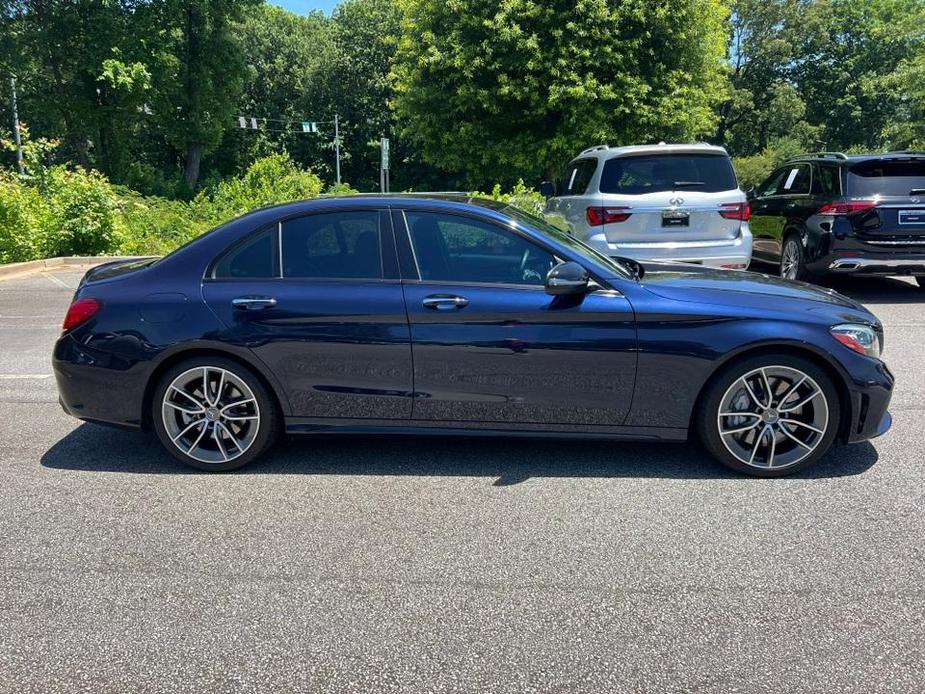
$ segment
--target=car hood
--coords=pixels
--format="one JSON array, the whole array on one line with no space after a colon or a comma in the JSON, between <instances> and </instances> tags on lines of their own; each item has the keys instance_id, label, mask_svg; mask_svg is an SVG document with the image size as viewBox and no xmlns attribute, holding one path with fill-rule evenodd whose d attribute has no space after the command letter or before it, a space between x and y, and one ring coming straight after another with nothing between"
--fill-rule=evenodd
<instances>
[{"instance_id":1,"label":"car hood","mask_svg":"<svg viewBox=\"0 0 925 694\"><path fill-rule=\"evenodd\" d=\"M877 320L863 305L830 289L801 282L791 281L760 273L717 269L685 264L657 263L644 263L645 271L640 281L641 285L656 295L673 300L702 303L771 308L784 308L788 310L819 311L824 305L836 310L846 309L843 315L846 319L863 319L874 324Z\"/></svg>"}]
</instances>

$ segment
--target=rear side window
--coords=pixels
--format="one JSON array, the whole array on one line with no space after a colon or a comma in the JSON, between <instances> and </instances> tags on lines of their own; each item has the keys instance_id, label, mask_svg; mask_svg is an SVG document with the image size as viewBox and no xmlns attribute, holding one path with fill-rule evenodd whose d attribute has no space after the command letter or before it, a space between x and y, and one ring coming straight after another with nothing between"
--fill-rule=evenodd
<instances>
[{"instance_id":1,"label":"rear side window","mask_svg":"<svg viewBox=\"0 0 925 694\"><path fill-rule=\"evenodd\" d=\"M276 230L275 226L262 231L230 249L216 264L212 276L219 279L250 279L258 278L262 279L279 277L278 271L276 243Z\"/></svg>"},{"instance_id":2,"label":"rear side window","mask_svg":"<svg viewBox=\"0 0 925 694\"><path fill-rule=\"evenodd\" d=\"M574 195L582 195L586 192L597 167L597 159L583 159L572 163L568 168L564 179L562 183L563 189L561 194L569 196Z\"/></svg>"},{"instance_id":3,"label":"rear side window","mask_svg":"<svg viewBox=\"0 0 925 694\"><path fill-rule=\"evenodd\" d=\"M837 167L829 165L817 165L815 173L812 182L812 190L813 194L829 196L839 196L841 193L840 188L839 171Z\"/></svg>"},{"instance_id":4,"label":"rear side window","mask_svg":"<svg viewBox=\"0 0 925 694\"><path fill-rule=\"evenodd\" d=\"M878 194L886 196L905 196L922 193L913 193L912 190L925 191L925 159L891 160L885 159L862 162L849 167L847 178L847 194L853 197L864 197Z\"/></svg>"},{"instance_id":5,"label":"rear side window","mask_svg":"<svg viewBox=\"0 0 925 694\"><path fill-rule=\"evenodd\" d=\"M283 278L327 278L378 279L383 278L379 221L379 213L374 210L353 210L344 212L322 213L289 220L282 223L282 252Z\"/></svg>"},{"instance_id":6,"label":"rear side window","mask_svg":"<svg viewBox=\"0 0 925 694\"><path fill-rule=\"evenodd\" d=\"M731 162L727 156L708 154L656 154L613 158L604 163L599 190L603 193L634 195L681 190L693 190L707 192L717 192L733 190L738 187Z\"/></svg>"}]
</instances>

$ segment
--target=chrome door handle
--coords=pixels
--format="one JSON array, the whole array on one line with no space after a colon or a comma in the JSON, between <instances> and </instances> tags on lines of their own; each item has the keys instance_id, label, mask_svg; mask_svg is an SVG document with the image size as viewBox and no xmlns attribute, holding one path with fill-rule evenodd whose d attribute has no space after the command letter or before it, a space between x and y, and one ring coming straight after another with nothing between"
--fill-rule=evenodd
<instances>
[{"instance_id":1,"label":"chrome door handle","mask_svg":"<svg viewBox=\"0 0 925 694\"><path fill-rule=\"evenodd\" d=\"M460 296L450 295L432 295L424 298L422 303L425 308L437 310L450 310L463 308L469 304L469 299Z\"/></svg>"},{"instance_id":2,"label":"chrome door handle","mask_svg":"<svg viewBox=\"0 0 925 694\"><path fill-rule=\"evenodd\" d=\"M268 297L247 296L245 297L239 297L232 300L232 305L235 309L244 310L260 310L274 307L277 303L276 298Z\"/></svg>"}]
</instances>

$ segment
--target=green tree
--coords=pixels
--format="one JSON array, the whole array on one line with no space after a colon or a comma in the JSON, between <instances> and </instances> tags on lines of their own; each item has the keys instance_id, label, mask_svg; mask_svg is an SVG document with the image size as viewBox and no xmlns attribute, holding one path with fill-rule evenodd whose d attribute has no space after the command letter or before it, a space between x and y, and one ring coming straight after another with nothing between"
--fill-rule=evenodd
<instances>
[{"instance_id":1,"label":"green tree","mask_svg":"<svg viewBox=\"0 0 925 694\"><path fill-rule=\"evenodd\" d=\"M793 77L794 68L804 61L824 36L825 13L817 0L734 0L728 29L731 37L729 69L730 88L728 98L719 108L720 119L715 141L727 146L733 154L751 154L762 150L784 136L807 147L813 146L820 130L806 121L806 105L801 92Z\"/></svg>"},{"instance_id":2,"label":"green tree","mask_svg":"<svg viewBox=\"0 0 925 694\"><path fill-rule=\"evenodd\" d=\"M321 52L318 68L309 83L306 95L306 108L315 108L326 121L336 113L340 115L343 163L342 172L344 178L366 189L378 188L379 152L378 144L381 137L393 135L394 117L389 108L389 101L393 94L389 73L401 29L401 8L392 0L347 0L336 7L331 18L331 42ZM400 160L404 154L400 142L392 151L393 161ZM333 153L329 152L324 162L324 169L329 171Z\"/></svg>"},{"instance_id":3,"label":"green tree","mask_svg":"<svg viewBox=\"0 0 925 694\"><path fill-rule=\"evenodd\" d=\"M221 145L209 160L212 172L225 176L245 169L256 159L269 154L286 151L296 160L316 167L326 155L321 135L279 132L302 120L320 120L325 116L306 98L313 84L321 78L319 66L332 41L331 21L321 12L313 12L306 16L297 15L273 5L262 4L247 9L235 30L244 52L245 76L242 93L238 103L241 114L263 119L280 119L267 121L270 130L243 130L233 124L225 134Z\"/></svg>"},{"instance_id":4,"label":"green tree","mask_svg":"<svg viewBox=\"0 0 925 694\"><path fill-rule=\"evenodd\" d=\"M802 52L800 61L794 66L793 73L807 107L807 121L825 125L824 137L827 148L840 149L859 148L873 150L886 146L883 136L902 115L904 94L896 89L890 78L900 65L907 65L925 50L923 42L925 15L922 0L817 0L824 21L822 38Z\"/></svg>"},{"instance_id":5,"label":"green tree","mask_svg":"<svg viewBox=\"0 0 925 694\"><path fill-rule=\"evenodd\" d=\"M245 80L245 60L241 45L234 34L235 24L241 21L244 10L260 0L160 0L147 6L145 28L152 54L152 84L154 92L153 107L165 139L182 154L185 181L192 191L197 187L202 157L220 143L224 132L231 126Z\"/></svg>"},{"instance_id":6,"label":"green tree","mask_svg":"<svg viewBox=\"0 0 925 694\"><path fill-rule=\"evenodd\" d=\"M726 54L725 5L718 0L669 0L654 4L644 0L511 0L501 3L478 0L401 0L404 10L403 31L393 70L397 92L393 103L405 135L420 144L424 160L464 175L467 182L478 187L492 180L534 180L542 171L549 175L583 146L605 141L612 144L696 138L715 131L715 106L724 96L726 83L722 61Z\"/></svg>"}]
</instances>

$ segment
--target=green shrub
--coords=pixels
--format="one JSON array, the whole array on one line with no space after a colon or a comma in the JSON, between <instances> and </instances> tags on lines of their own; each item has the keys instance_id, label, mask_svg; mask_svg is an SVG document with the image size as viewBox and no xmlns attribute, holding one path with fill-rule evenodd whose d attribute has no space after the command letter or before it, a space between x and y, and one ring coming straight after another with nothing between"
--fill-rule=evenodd
<instances>
[{"instance_id":1,"label":"green shrub","mask_svg":"<svg viewBox=\"0 0 925 694\"><path fill-rule=\"evenodd\" d=\"M33 187L24 186L19 178L11 174L0 174L0 263L21 262L39 257L39 242L48 212L37 189Z\"/></svg>"},{"instance_id":2,"label":"green shrub","mask_svg":"<svg viewBox=\"0 0 925 694\"><path fill-rule=\"evenodd\" d=\"M202 192L189 202L158 197L146 197L124 186L113 186L100 173L38 165L29 177L0 172L0 264L61 255L101 255L105 254L158 255L167 253L209 229L259 207L318 196L323 188L322 180L312 172L300 168L286 155L274 155L256 161L242 176L225 180ZM353 191L348 186L341 185L339 192Z\"/></svg>"},{"instance_id":3,"label":"green shrub","mask_svg":"<svg viewBox=\"0 0 925 694\"><path fill-rule=\"evenodd\" d=\"M546 200L539 192L526 186L521 178L508 193L503 193L499 184L495 184L490 194L479 192L472 192L474 196L483 197L507 203L530 214L541 215L545 206Z\"/></svg>"},{"instance_id":4,"label":"green shrub","mask_svg":"<svg viewBox=\"0 0 925 694\"><path fill-rule=\"evenodd\" d=\"M250 166L243 176L222 181L212 189L198 194L193 202L198 218L211 220L215 225L260 207L297 200L317 197L324 187L320 178L310 171L299 168L287 154L277 154L260 159Z\"/></svg>"},{"instance_id":5,"label":"green shrub","mask_svg":"<svg viewBox=\"0 0 925 694\"><path fill-rule=\"evenodd\" d=\"M61 165L48 170L39 189L49 210L38 244L41 255L45 257L103 254L112 251L117 223L117 201L113 190L106 178L97 172L79 170L71 171Z\"/></svg>"}]
</instances>

